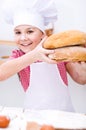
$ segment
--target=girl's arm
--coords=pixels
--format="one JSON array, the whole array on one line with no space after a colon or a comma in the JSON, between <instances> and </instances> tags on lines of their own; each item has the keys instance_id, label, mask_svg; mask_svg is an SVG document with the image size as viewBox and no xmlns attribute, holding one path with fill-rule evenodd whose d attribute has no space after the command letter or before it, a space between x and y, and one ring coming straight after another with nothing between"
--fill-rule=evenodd
<instances>
[{"instance_id":1,"label":"girl's arm","mask_svg":"<svg viewBox=\"0 0 86 130\"><path fill-rule=\"evenodd\" d=\"M21 70L29 65L34 62L34 55L33 54L35 53L31 52L29 53L28 53L18 58L7 61L1 65L0 66L0 81L4 80L19 72Z\"/></svg>"},{"instance_id":2,"label":"girl's arm","mask_svg":"<svg viewBox=\"0 0 86 130\"><path fill-rule=\"evenodd\" d=\"M78 83L83 85L86 84L86 62L77 62L71 63L73 62L69 62L66 64L66 68L68 72L72 78L72 79Z\"/></svg>"},{"instance_id":3,"label":"girl's arm","mask_svg":"<svg viewBox=\"0 0 86 130\"><path fill-rule=\"evenodd\" d=\"M49 63L53 63L51 64L56 63L57 63L56 61L49 59L48 54L54 53L54 50L49 50L45 49L42 47L42 43L44 42L45 39L43 39L43 41L41 41L37 47L33 50L29 52L22 56L15 59L10 60L6 62L1 65L0 66L0 81L4 80L8 78L17 73L29 65L37 61L43 61Z\"/></svg>"}]
</instances>

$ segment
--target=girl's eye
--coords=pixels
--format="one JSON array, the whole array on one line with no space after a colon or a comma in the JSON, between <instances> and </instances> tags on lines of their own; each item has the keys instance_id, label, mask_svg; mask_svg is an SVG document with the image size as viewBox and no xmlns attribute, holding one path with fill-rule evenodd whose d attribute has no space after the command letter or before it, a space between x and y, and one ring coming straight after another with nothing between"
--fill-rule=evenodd
<instances>
[{"instance_id":1,"label":"girl's eye","mask_svg":"<svg viewBox=\"0 0 86 130\"><path fill-rule=\"evenodd\" d=\"M20 33L22 32L19 31L15 32L15 34L22 34Z\"/></svg>"},{"instance_id":2,"label":"girl's eye","mask_svg":"<svg viewBox=\"0 0 86 130\"><path fill-rule=\"evenodd\" d=\"M34 31L33 30L29 30L28 33L33 33Z\"/></svg>"}]
</instances>

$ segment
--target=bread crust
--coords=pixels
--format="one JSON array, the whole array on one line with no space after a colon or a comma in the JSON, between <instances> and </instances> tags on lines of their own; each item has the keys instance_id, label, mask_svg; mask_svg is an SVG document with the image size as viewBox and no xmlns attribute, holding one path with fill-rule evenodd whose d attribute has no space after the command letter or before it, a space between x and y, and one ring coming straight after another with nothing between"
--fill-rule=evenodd
<instances>
[{"instance_id":1,"label":"bread crust","mask_svg":"<svg viewBox=\"0 0 86 130\"><path fill-rule=\"evenodd\" d=\"M59 62L60 61L74 61L72 62L81 61L86 61L86 48L82 47L79 47L75 46L73 47L68 47L60 48L56 49L54 54L50 54L49 57L50 58Z\"/></svg>"},{"instance_id":2,"label":"bread crust","mask_svg":"<svg viewBox=\"0 0 86 130\"><path fill-rule=\"evenodd\" d=\"M75 45L82 45L86 44L86 33L84 32L82 32L78 30L70 30L62 32L55 34L54 34L48 37L46 41L44 42L43 47L47 49L53 49L66 46Z\"/></svg>"}]
</instances>

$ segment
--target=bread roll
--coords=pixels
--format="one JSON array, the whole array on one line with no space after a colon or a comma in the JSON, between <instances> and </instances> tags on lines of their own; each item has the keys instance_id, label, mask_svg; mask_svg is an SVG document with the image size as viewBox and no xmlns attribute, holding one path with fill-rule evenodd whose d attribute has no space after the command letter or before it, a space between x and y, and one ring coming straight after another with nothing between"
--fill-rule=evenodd
<instances>
[{"instance_id":1,"label":"bread roll","mask_svg":"<svg viewBox=\"0 0 86 130\"><path fill-rule=\"evenodd\" d=\"M66 46L75 45L82 45L86 44L86 33L84 32L82 32L78 30L69 30L67 31L61 32L57 34L54 34L48 37L46 41L44 42L43 47L47 49L53 49L62 47Z\"/></svg>"},{"instance_id":2,"label":"bread roll","mask_svg":"<svg viewBox=\"0 0 86 130\"><path fill-rule=\"evenodd\" d=\"M78 46L74 46L72 47L67 47L56 49L54 54L50 54L49 57L54 60L59 61L86 61L86 48Z\"/></svg>"}]
</instances>

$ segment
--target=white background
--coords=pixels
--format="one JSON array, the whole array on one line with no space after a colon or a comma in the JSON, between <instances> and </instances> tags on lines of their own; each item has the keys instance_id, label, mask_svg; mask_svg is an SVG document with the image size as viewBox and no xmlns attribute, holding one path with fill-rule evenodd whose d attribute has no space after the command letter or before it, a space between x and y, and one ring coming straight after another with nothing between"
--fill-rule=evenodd
<instances>
[{"instance_id":1,"label":"white background","mask_svg":"<svg viewBox=\"0 0 86 130\"><path fill-rule=\"evenodd\" d=\"M58 19L54 26L55 32L60 32L65 30L76 29L86 32L86 0L55 0L56 6L58 10ZM0 105L7 106L15 106L19 107L23 106L23 102L25 94L19 82L17 75L14 75L14 76L5 81L1 82L0 83ZM86 85L80 85L76 83L69 77L69 88L71 96L76 112L86 113ZM0 14L0 40L13 40L13 34L11 26L5 23L2 19L2 14ZM9 53L11 53L11 51L13 48L14 47L10 48L6 46L1 46L0 44L0 55L4 54L5 55ZM0 5L1 7L1 2Z\"/></svg>"}]
</instances>

